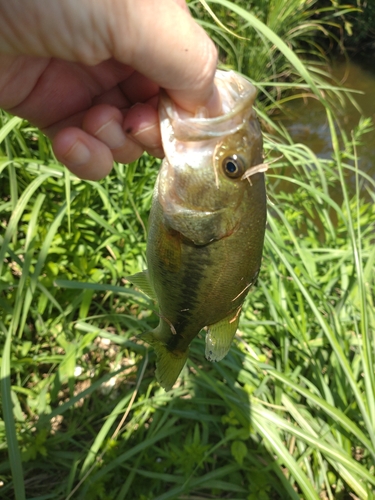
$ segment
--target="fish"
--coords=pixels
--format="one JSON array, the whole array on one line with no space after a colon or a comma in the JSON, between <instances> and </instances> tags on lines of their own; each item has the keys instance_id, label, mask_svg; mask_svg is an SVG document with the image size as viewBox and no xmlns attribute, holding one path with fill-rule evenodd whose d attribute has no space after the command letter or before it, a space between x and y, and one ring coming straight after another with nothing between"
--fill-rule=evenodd
<instances>
[{"instance_id":1,"label":"fish","mask_svg":"<svg viewBox=\"0 0 375 500\"><path fill-rule=\"evenodd\" d=\"M159 325L153 330L140 335L156 352L156 379L167 392L173 387L188 358L189 346L202 329L206 329L205 356L209 361L220 361L228 352L238 327L241 309L247 293L257 278L261 264L266 223L266 196L261 129L253 107L257 89L246 79L233 71L215 70L215 84L221 97L222 115L211 118L206 116L205 110L201 109L193 116L176 107L166 92L162 92L159 103L160 128L165 155L155 185L149 218L146 256L148 269L126 278L147 295L158 302Z\"/></svg>"}]
</instances>

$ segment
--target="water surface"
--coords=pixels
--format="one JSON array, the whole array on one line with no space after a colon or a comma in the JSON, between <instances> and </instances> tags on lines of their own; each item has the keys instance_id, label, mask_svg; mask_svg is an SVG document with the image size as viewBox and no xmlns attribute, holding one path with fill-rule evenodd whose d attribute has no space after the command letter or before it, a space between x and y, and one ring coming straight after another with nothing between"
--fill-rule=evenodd
<instances>
[{"instance_id":1,"label":"water surface","mask_svg":"<svg viewBox=\"0 0 375 500\"><path fill-rule=\"evenodd\" d=\"M284 107L285 114L280 118L295 142L301 142L311 148L317 156L327 158L332 156L332 148L329 127L323 107L316 98L308 98L304 100L300 99L292 101ZM375 63L363 60L356 62L337 63L333 65L331 72L334 78L340 81L344 87L359 90L363 94L354 94L363 116L372 118L375 124ZM358 148L359 168L375 179L375 129L361 137L363 145ZM352 136L351 132L358 124L361 114L348 100L343 112L339 113L341 130L345 131L348 137Z\"/></svg>"}]
</instances>

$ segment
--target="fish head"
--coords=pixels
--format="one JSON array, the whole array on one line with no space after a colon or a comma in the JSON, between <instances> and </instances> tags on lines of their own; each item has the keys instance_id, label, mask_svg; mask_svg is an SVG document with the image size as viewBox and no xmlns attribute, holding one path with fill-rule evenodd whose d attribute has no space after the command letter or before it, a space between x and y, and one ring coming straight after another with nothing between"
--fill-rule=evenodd
<instances>
[{"instance_id":1,"label":"fish head","mask_svg":"<svg viewBox=\"0 0 375 500\"><path fill-rule=\"evenodd\" d=\"M166 94L161 96L160 109L162 138L165 156L159 175L158 184L158 196L165 220L170 227L195 244L202 245L229 235L233 232L242 216L241 207L252 186L244 176L248 169L262 162L262 139L259 125L252 107L256 92L252 84L233 72L216 71L216 84L220 94L223 112L220 116L213 118L206 118L202 112L200 116L191 116L176 107Z\"/></svg>"}]
</instances>

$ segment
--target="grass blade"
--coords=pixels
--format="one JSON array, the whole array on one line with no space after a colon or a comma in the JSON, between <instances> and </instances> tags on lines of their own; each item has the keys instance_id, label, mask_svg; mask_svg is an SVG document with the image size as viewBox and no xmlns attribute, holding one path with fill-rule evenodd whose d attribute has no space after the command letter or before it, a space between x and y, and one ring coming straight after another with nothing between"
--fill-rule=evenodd
<instances>
[{"instance_id":1,"label":"grass blade","mask_svg":"<svg viewBox=\"0 0 375 500\"><path fill-rule=\"evenodd\" d=\"M15 500L26 500L23 469L20 450L18 444L15 422L13 412L13 404L11 396L11 384L10 380L11 374L11 366L10 362L12 338L10 330L6 329L4 324L0 322L0 328L6 338L2 356L1 367L1 389L2 397L3 419L4 419L9 459L13 478L13 484L15 496Z\"/></svg>"}]
</instances>

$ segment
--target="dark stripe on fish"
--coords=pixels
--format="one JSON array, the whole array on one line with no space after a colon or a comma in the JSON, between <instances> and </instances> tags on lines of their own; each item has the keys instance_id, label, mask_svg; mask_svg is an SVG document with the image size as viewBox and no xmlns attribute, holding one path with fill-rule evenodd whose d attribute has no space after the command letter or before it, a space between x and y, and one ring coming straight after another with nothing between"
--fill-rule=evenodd
<instances>
[{"instance_id":1,"label":"dark stripe on fish","mask_svg":"<svg viewBox=\"0 0 375 500\"><path fill-rule=\"evenodd\" d=\"M179 300L176 306L176 316L173 325L177 333L171 336L167 344L168 349L173 351L178 345L181 340L181 336L185 338L185 333L189 330L192 323L194 324L194 311L201 307L202 298L200 295L200 288L202 279L204 278L207 267L210 263L210 256L209 245L205 246L198 246L191 244L185 246L185 252L194 251L197 257L194 264L194 268L188 268L186 267L179 286ZM165 285L169 286L166 280Z\"/></svg>"}]
</instances>

